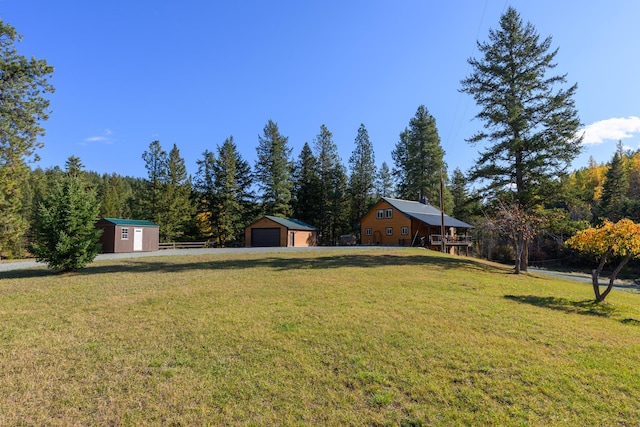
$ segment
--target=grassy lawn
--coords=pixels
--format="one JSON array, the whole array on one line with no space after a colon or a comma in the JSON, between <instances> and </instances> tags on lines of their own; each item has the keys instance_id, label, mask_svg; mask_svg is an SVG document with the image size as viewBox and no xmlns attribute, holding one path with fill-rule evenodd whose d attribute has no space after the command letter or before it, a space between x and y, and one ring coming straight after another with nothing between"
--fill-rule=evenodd
<instances>
[{"instance_id":1,"label":"grassy lawn","mask_svg":"<svg viewBox=\"0 0 640 427\"><path fill-rule=\"evenodd\" d=\"M79 273L58 276L41 269L1 273L0 290L0 425L182 425L568 425L640 425L640 295L615 290L603 306L593 306L591 286L534 275L516 276L498 265L416 249L361 252L310 252L255 255L160 257L97 262Z\"/></svg>"}]
</instances>

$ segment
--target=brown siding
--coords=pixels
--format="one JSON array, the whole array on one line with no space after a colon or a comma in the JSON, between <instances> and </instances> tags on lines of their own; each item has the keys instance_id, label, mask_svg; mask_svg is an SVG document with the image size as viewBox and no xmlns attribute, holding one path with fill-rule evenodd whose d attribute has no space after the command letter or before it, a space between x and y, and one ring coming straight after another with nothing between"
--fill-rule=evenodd
<instances>
[{"instance_id":1,"label":"brown siding","mask_svg":"<svg viewBox=\"0 0 640 427\"><path fill-rule=\"evenodd\" d=\"M290 240L291 233L294 233L294 246L299 247L316 246L316 231L294 230L289 230L289 238L288 243L290 247L291 242L291 238Z\"/></svg>"},{"instance_id":2,"label":"brown siding","mask_svg":"<svg viewBox=\"0 0 640 427\"><path fill-rule=\"evenodd\" d=\"M138 228L143 230L142 235L142 252L159 251L159 227L147 226L121 225L116 225L110 222L99 220L95 227L102 229L103 231L100 241L103 253L125 253L134 252L134 229ZM122 228L128 228L128 239L122 240Z\"/></svg>"},{"instance_id":3,"label":"brown siding","mask_svg":"<svg viewBox=\"0 0 640 427\"><path fill-rule=\"evenodd\" d=\"M409 245L413 237L412 222L410 218L397 210L385 201L381 200L360 220L361 230L361 243L366 245L369 244L394 245ZM377 218L377 211L381 209L386 212L390 208L392 211L392 218ZM408 235L402 235L401 231L403 226L408 228ZM386 228L392 227L392 235L386 235ZM366 235L366 231L369 227L372 231L370 236Z\"/></svg>"},{"instance_id":4,"label":"brown siding","mask_svg":"<svg viewBox=\"0 0 640 427\"><path fill-rule=\"evenodd\" d=\"M280 247L287 247L291 246L291 233L294 233L294 242L293 246L297 247L316 246L317 244L317 231L299 230L289 229L265 217L263 217L245 228L245 246L250 247L252 244L252 230L257 229L267 229L280 228Z\"/></svg>"},{"instance_id":5,"label":"brown siding","mask_svg":"<svg viewBox=\"0 0 640 427\"><path fill-rule=\"evenodd\" d=\"M259 228L280 228L280 246L287 246L288 233L286 227L282 226L279 224L267 218L263 217L254 223L249 226L245 228L245 246L250 247L251 245L251 230Z\"/></svg>"}]
</instances>

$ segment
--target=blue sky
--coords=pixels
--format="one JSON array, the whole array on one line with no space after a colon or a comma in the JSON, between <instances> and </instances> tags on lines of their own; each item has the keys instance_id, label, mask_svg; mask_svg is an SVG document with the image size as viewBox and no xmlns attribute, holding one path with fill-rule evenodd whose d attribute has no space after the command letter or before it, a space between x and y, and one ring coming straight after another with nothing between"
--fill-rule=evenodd
<instances>
[{"instance_id":1,"label":"blue sky","mask_svg":"<svg viewBox=\"0 0 640 427\"><path fill-rule=\"evenodd\" d=\"M471 72L466 59L477 55L476 40L486 40L489 28L496 28L501 14L510 4L545 37L551 35L558 50L556 73L567 73L568 81L579 85L575 102L586 131L584 152L571 167L585 167L590 155L600 162L609 161L619 139L632 150L640 147L640 66L638 26L640 3L636 0L597 2L544 0L372 1L212 1L114 0L107 2L58 0L0 0L0 18L14 26L24 39L17 47L22 54L46 59L55 68L50 118L46 123L45 147L40 152L42 168L63 164L70 155L78 156L89 171L146 177L142 154L155 139L168 151L176 143L191 175L196 173L196 161L205 149L213 150L232 134L243 157L253 165L259 136L268 120L274 120L288 140L296 159L305 141L312 144L323 123L330 129L346 166L359 125L364 122L373 143L378 165L386 161L392 166L391 151L419 105L424 104L436 120L449 169L468 170L477 158L478 149L464 141L483 125L473 118L477 110L470 96L459 93L460 81Z\"/></svg>"}]
</instances>

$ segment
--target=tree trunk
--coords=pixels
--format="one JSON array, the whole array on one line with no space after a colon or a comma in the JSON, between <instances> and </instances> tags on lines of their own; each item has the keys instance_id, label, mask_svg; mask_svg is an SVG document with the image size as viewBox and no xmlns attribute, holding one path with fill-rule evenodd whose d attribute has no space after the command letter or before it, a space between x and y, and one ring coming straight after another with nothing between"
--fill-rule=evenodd
<instances>
[{"instance_id":1,"label":"tree trunk","mask_svg":"<svg viewBox=\"0 0 640 427\"><path fill-rule=\"evenodd\" d=\"M628 262L632 257L630 254L625 257L615 269L612 273L609 282L607 289L598 297L597 296L596 302L602 302L610 292L612 290L615 280L622 269Z\"/></svg>"},{"instance_id":2,"label":"tree trunk","mask_svg":"<svg viewBox=\"0 0 640 427\"><path fill-rule=\"evenodd\" d=\"M597 268L592 271L592 283L595 296L596 302L600 302L605 298L601 297L599 286L599 280L598 278L603 268L606 261L611 254L613 249L609 249L602 257Z\"/></svg>"}]
</instances>

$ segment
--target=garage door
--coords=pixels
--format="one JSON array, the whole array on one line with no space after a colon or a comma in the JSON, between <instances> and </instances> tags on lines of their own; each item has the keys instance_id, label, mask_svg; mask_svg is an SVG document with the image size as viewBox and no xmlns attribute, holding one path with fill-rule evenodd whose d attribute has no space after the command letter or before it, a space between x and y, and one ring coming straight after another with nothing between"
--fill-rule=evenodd
<instances>
[{"instance_id":1,"label":"garage door","mask_svg":"<svg viewBox=\"0 0 640 427\"><path fill-rule=\"evenodd\" d=\"M251 246L256 247L275 247L280 246L280 228L256 228L251 230Z\"/></svg>"}]
</instances>

